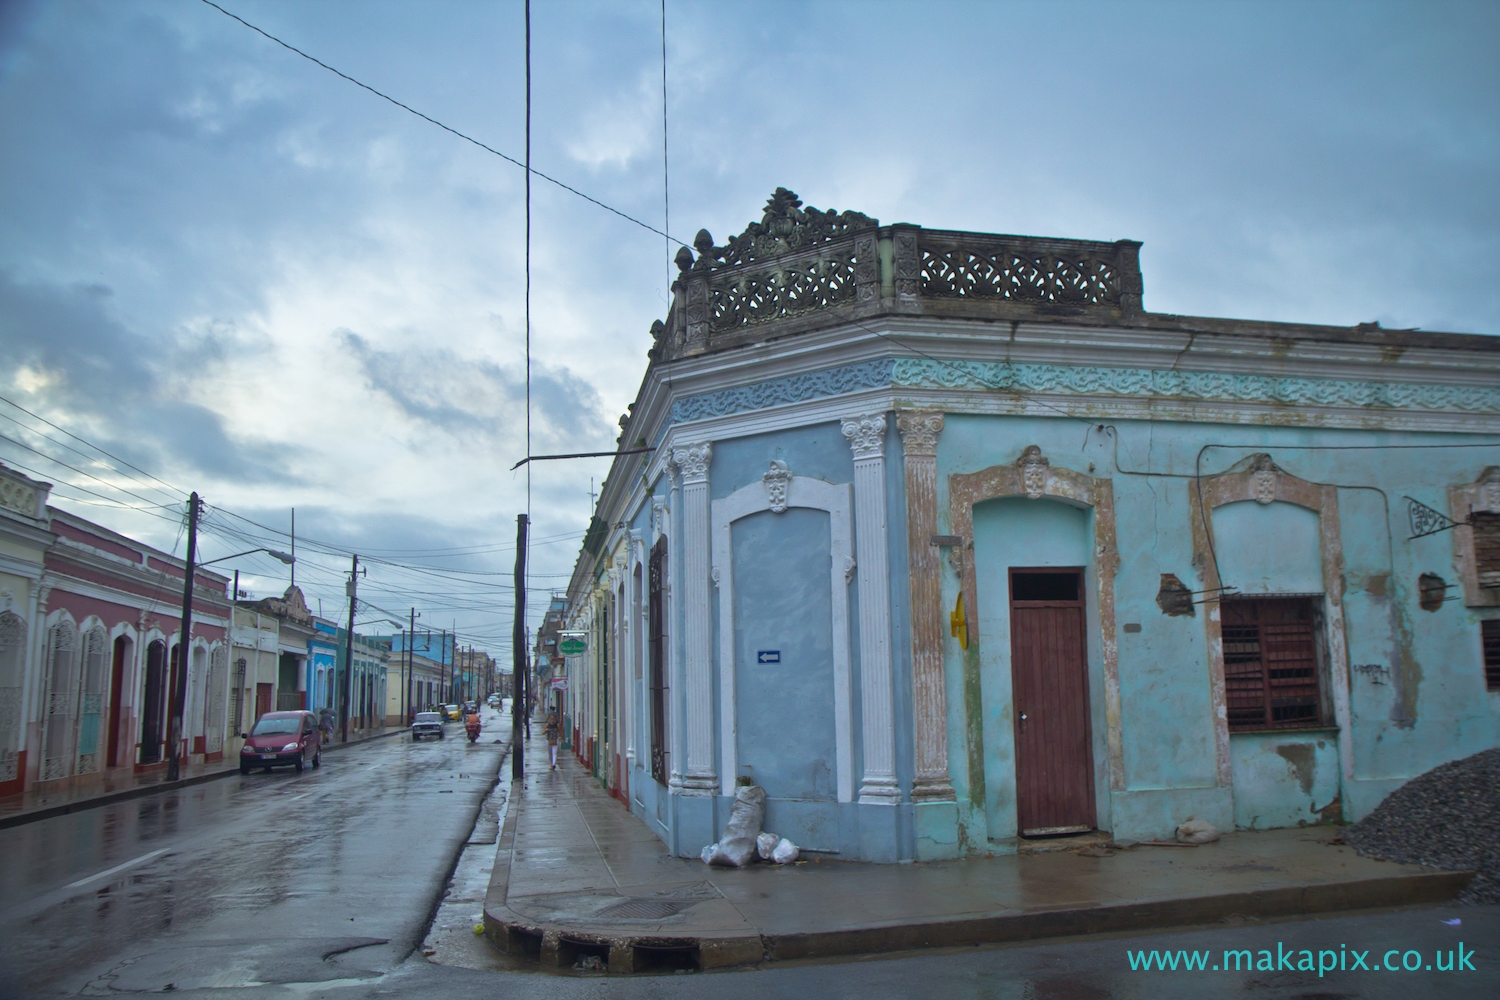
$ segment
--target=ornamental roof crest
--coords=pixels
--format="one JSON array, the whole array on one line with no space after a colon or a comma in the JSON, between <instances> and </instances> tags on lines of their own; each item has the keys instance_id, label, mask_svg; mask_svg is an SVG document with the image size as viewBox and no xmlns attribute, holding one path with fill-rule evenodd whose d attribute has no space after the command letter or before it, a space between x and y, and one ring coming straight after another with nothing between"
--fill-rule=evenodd
<instances>
[{"instance_id":1,"label":"ornamental roof crest","mask_svg":"<svg viewBox=\"0 0 1500 1000\"><path fill-rule=\"evenodd\" d=\"M801 199L792 191L779 186L768 200L761 222L752 222L741 235L729 238L724 246L715 246L708 230L700 230L693 243L698 255L695 263L689 254L684 260L685 249L678 251L678 263L681 270L710 271L764 260L843 237L855 231L878 226L878 220L855 211L838 213L833 210L822 211L812 207L804 209Z\"/></svg>"}]
</instances>

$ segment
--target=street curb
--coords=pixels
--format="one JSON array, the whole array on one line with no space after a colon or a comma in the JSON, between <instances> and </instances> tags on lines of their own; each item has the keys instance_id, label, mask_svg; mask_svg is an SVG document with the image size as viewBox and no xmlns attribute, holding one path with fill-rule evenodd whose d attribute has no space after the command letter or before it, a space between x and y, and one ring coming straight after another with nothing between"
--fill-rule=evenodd
<instances>
[{"instance_id":1,"label":"street curb","mask_svg":"<svg viewBox=\"0 0 1500 1000\"><path fill-rule=\"evenodd\" d=\"M0 830L160 793L178 790L237 774L240 768L236 765L182 779L107 793L53 806L45 807L7 816L0 817ZM331 746L322 751L327 753L405 732L404 728L394 730Z\"/></svg>"},{"instance_id":2,"label":"street curb","mask_svg":"<svg viewBox=\"0 0 1500 1000\"><path fill-rule=\"evenodd\" d=\"M1149 931L1222 922L1232 918L1268 919L1449 902L1468 884L1474 873L1442 871L1134 903L984 914L907 923L769 935L704 936L621 933L618 928L542 924L511 911L506 904L517 809L509 812L496 862L484 906L485 937L501 952L554 968L565 968L580 945L589 950L608 948L610 971L640 971L654 966L656 957L669 952L690 960L700 969L942 948L965 947L1116 932Z\"/></svg>"}]
</instances>

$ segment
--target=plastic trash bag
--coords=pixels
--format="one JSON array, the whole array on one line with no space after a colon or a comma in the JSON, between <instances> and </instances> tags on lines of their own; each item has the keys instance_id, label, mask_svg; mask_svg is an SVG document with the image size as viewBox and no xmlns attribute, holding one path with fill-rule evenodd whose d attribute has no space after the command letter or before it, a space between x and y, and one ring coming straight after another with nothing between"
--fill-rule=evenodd
<instances>
[{"instance_id":1,"label":"plastic trash bag","mask_svg":"<svg viewBox=\"0 0 1500 1000\"><path fill-rule=\"evenodd\" d=\"M763 832L756 838L757 852L760 859L768 861L772 860L773 852L782 838L772 833Z\"/></svg>"},{"instance_id":2,"label":"plastic trash bag","mask_svg":"<svg viewBox=\"0 0 1500 1000\"><path fill-rule=\"evenodd\" d=\"M789 864L798 860L800 856L799 848L789 840L781 837L771 854L771 860L778 864Z\"/></svg>"}]
</instances>

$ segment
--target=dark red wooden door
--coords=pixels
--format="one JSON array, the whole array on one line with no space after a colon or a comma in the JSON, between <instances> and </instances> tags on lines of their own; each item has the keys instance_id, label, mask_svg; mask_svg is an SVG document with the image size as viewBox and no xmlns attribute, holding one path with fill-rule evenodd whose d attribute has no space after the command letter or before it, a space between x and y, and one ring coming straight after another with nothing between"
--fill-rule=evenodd
<instances>
[{"instance_id":1,"label":"dark red wooden door","mask_svg":"<svg viewBox=\"0 0 1500 1000\"><path fill-rule=\"evenodd\" d=\"M1016 790L1019 827L1022 837L1088 831L1096 826L1088 700L1082 570L1011 570L1011 615L1013 702L1016 738Z\"/></svg>"}]
</instances>

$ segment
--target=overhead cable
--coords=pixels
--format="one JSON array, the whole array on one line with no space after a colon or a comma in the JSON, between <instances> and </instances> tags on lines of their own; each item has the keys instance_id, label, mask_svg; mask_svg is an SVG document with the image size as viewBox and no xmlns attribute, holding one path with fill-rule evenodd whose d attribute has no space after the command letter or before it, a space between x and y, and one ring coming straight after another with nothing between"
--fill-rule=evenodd
<instances>
[{"instance_id":1,"label":"overhead cable","mask_svg":"<svg viewBox=\"0 0 1500 1000\"><path fill-rule=\"evenodd\" d=\"M201 1L273 42L331 72L345 80L430 123L476 146L513 164L542 179L638 226L683 246L688 244L647 223L607 204L498 150L364 83L256 26L209 0Z\"/></svg>"}]
</instances>

